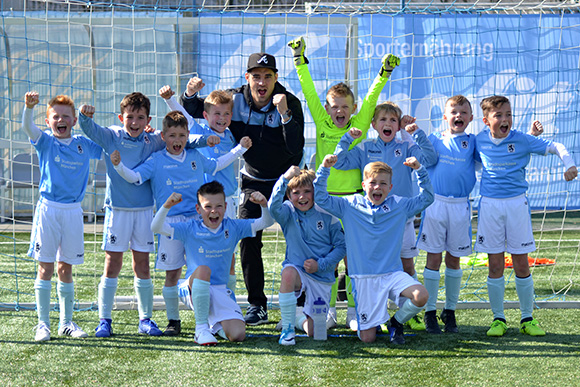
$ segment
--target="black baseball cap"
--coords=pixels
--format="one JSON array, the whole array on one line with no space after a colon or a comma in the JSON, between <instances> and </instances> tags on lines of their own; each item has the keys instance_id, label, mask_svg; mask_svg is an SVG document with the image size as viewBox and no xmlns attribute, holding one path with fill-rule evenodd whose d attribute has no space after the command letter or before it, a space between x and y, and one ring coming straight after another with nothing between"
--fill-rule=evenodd
<instances>
[{"instance_id":1,"label":"black baseball cap","mask_svg":"<svg viewBox=\"0 0 580 387\"><path fill-rule=\"evenodd\" d=\"M276 61L275 57L269 54L265 53L255 53L250 55L248 62L247 70L248 72L256 68L267 68L273 70L274 72L278 72L276 65Z\"/></svg>"}]
</instances>

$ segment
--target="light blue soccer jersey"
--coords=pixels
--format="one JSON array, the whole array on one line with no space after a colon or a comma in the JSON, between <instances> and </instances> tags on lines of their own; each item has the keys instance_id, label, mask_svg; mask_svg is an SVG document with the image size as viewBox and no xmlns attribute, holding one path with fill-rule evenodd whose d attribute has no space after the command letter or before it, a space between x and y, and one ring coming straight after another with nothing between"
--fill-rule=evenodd
<instances>
[{"instance_id":1,"label":"light blue soccer jersey","mask_svg":"<svg viewBox=\"0 0 580 387\"><path fill-rule=\"evenodd\" d=\"M60 141L49 132L42 132L37 141L32 143L38 153L40 173L40 181L39 192L40 196L51 201L61 203L77 203L82 201L85 194L89 173L90 159L101 159L102 148L92 141L82 136L72 136L69 144Z\"/></svg>"},{"instance_id":2,"label":"light blue soccer jersey","mask_svg":"<svg viewBox=\"0 0 580 387\"><path fill-rule=\"evenodd\" d=\"M215 234L207 228L201 220L191 220L187 222L169 224L174 230L173 239L182 241L184 245L186 253L186 260L187 270L185 278L189 278L198 266L205 265L211 269L210 283L213 285L220 285L227 284L231 267L232 257L238 242L243 238L255 236L252 230L252 223L257 219L236 219L224 218L222 223Z\"/></svg>"},{"instance_id":3,"label":"light blue soccer jersey","mask_svg":"<svg viewBox=\"0 0 580 387\"><path fill-rule=\"evenodd\" d=\"M413 196L414 184L412 180L412 169L403 164L408 157L415 157L422 165L427 166L436 163L437 157L432 145L423 131L419 129L413 135L417 144L411 144L408 142L395 139L387 143L379 138L364 141L349 151L348 149L354 140L348 132L343 136L336 148L335 153L338 158L334 168L342 170L346 170L358 168L361 172L362 177L365 165L372 162L379 161L387 163L393 170L392 185L394 186L389 195L397 195L405 197L409 197Z\"/></svg>"},{"instance_id":4,"label":"light blue soccer jersey","mask_svg":"<svg viewBox=\"0 0 580 387\"><path fill-rule=\"evenodd\" d=\"M110 154L117 149L120 153L122 162L128 169L133 169L139 165L155 152L165 148L165 142L161 139L161 132L149 133L144 132L135 138L131 137L123 128L118 126L106 127L99 126L90 118L80 112L79 117L80 127L86 135L102 147L106 154L105 159L107 167L107 184L105 202L105 206L113 208L120 208L126 210L139 210L153 206L153 196L150 181L139 186L128 182L118 174L110 160ZM192 145L193 148L205 145L206 138L200 138L198 143Z\"/></svg>"},{"instance_id":5,"label":"light blue soccer jersey","mask_svg":"<svg viewBox=\"0 0 580 387\"><path fill-rule=\"evenodd\" d=\"M211 175L217 167L217 161L213 159L208 159L196 149L186 149L184 161L179 161L169 155L167 151L163 150L156 152L143 163L134 169L133 171L140 174L142 183L146 181L150 181L156 203L158 208L162 206L170 195L174 192L182 194L182 202L172 207L167 215L171 216L182 215L191 216L196 214L195 204L197 203L197 191L204 182L204 175L207 171Z\"/></svg>"},{"instance_id":6,"label":"light blue soccer jersey","mask_svg":"<svg viewBox=\"0 0 580 387\"><path fill-rule=\"evenodd\" d=\"M476 181L475 170L475 156L476 139L475 135L465 133L454 135L450 135L440 132L436 132L429 135L428 139L430 140L438 157L437 164L427 167L433 186L434 192L439 195L447 197L459 198L468 197L474 186Z\"/></svg>"},{"instance_id":7,"label":"light blue soccer jersey","mask_svg":"<svg viewBox=\"0 0 580 387\"><path fill-rule=\"evenodd\" d=\"M482 196L493 198L508 198L517 196L526 193L528 186L525 168L529 162L531 153L546 155L551 141L546 140L516 131L511 130L507 137L497 145L492 141L490 132L488 128L476 136L476 149L483 166L480 192Z\"/></svg>"},{"instance_id":8,"label":"light blue soccer jersey","mask_svg":"<svg viewBox=\"0 0 580 387\"><path fill-rule=\"evenodd\" d=\"M290 201L284 201L284 196L289 181L282 176L277 182L273 189L272 195L269 201L269 207L271 215L281 225L286 241L286 254L282 265L292 264L309 276L319 281L331 283L335 281L334 272L336 265L346 254L346 249L343 230L339 220L315 204L310 210L303 212L296 209ZM305 271L303 265L306 259L315 259L318 264L318 271L312 274Z\"/></svg>"},{"instance_id":9,"label":"light blue soccer jersey","mask_svg":"<svg viewBox=\"0 0 580 387\"><path fill-rule=\"evenodd\" d=\"M390 196L379 205L375 206L364 196L357 194L344 197L334 197L329 195L326 189L330 169L321 166L318 170L315 182L315 201L320 207L341 219L345 233L349 274L354 275L372 275L383 274L403 270L400 254L405 226L407 220L423 210L433 202L433 191L426 168L422 167L417 170L419 184L421 191L419 195L409 198L398 196Z\"/></svg>"},{"instance_id":10,"label":"light blue soccer jersey","mask_svg":"<svg viewBox=\"0 0 580 387\"><path fill-rule=\"evenodd\" d=\"M199 149L200 152L208 158L212 158L216 159L230 152L237 144L237 143L230 130L226 129L222 134L214 132L209 126L200 124L193 120L190 129L190 133L195 134L199 134L207 136L214 135L220 137L220 143L213 147L208 147ZM218 181L223 185L226 196L231 196L237 193L238 185L236 178L236 171L232 162L232 164L221 170L215 173L215 175L206 173L205 178L205 182Z\"/></svg>"}]
</instances>

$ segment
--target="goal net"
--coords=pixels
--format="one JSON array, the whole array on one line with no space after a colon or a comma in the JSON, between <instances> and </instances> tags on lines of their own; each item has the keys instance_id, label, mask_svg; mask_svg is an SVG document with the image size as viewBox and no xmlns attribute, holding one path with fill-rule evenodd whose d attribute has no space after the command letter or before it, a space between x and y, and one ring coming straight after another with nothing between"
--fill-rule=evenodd
<instances>
[{"instance_id":1,"label":"goal net","mask_svg":"<svg viewBox=\"0 0 580 387\"><path fill-rule=\"evenodd\" d=\"M96 106L95 121L105 126L118 123L119 101L128 93L139 90L151 98L152 126L159 128L168 109L157 91L166 84L181 94L189 78L196 75L205 81L204 95L215 89L237 87L245 83L244 72L249 54L264 51L276 56L280 82L304 102L306 143L304 163L308 163L315 150L315 128L307 108L287 43L300 35L305 37L312 76L322 102L330 85L345 81L353 87L359 107L380 66L381 57L390 52L402 58L378 101L393 100L406 114L413 115L426 134L445 129L442 114L446 98L460 93L468 97L474 108L474 119L467 131L477 133L484 128L479 102L490 95L501 94L511 99L515 130L526 131L533 120L542 121L545 131L541 137L563 143L578 163L580 115L580 5L575 1L496 0L492 1L387 1L382 3L341 1L309 2L285 0L206 1L198 0L119 0L115 1L55 0L5 0L0 3L0 86L4 90L0 99L0 306L11 308L34 307L33 285L37 264L26 256L34 207L38 198L38 170L35 152L20 126L26 91L38 91L42 100L35 110L35 125L44 128L45 104L55 94L69 94L78 106L87 103ZM537 251L530 255L538 306L577 307L580 275L575 267L580 249L579 182L563 182L563 166L557 157L532 157L527 172ZM96 306L97 285L103 270L104 254L100 249L104 191L104 171L102 163L94 163L83 207L85 214L85 264L75 268L75 288L79 308L92 308ZM476 254L462 259L464 274L460 300L463 306L474 307L487 303L485 256ZM275 303L285 246L282 234L274 228L265 235L266 291ZM120 280L118 305L134 303L130 266L127 254ZM506 301L515 303L514 274L511 269L506 270ZM156 294L160 297L164 274L154 270ZM424 252L415 264L420 278L425 262ZM237 291L242 297L245 291L239 269ZM477 209L478 187L471 196Z\"/></svg>"}]
</instances>

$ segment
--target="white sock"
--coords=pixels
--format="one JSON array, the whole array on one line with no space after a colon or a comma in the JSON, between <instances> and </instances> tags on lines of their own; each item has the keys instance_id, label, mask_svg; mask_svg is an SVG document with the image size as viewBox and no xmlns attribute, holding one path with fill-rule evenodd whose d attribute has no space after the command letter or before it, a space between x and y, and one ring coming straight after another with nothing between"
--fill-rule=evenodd
<instances>
[{"instance_id":1,"label":"white sock","mask_svg":"<svg viewBox=\"0 0 580 387\"><path fill-rule=\"evenodd\" d=\"M490 304L494 318L495 319L501 319L505 320L504 308L504 304L505 282L504 276L498 278L487 278L487 283L488 293Z\"/></svg>"},{"instance_id":2,"label":"white sock","mask_svg":"<svg viewBox=\"0 0 580 387\"><path fill-rule=\"evenodd\" d=\"M533 280L531 274L528 277L522 278L516 276L515 280L516 290L520 304L521 315L521 319L532 318L533 305L534 299L534 287Z\"/></svg>"},{"instance_id":3,"label":"white sock","mask_svg":"<svg viewBox=\"0 0 580 387\"><path fill-rule=\"evenodd\" d=\"M36 299L37 313L39 322L44 322L48 326L50 326L49 314L51 306L50 298L51 294L51 280L46 280L36 279L34 285Z\"/></svg>"},{"instance_id":4,"label":"white sock","mask_svg":"<svg viewBox=\"0 0 580 387\"><path fill-rule=\"evenodd\" d=\"M436 305L439 288L440 278L440 272L426 268L425 268L423 273L424 285L428 292L429 296L427 303L425 307L425 311L432 311L436 310Z\"/></svg>"},{"instance_id":5,"label":"white sock","mask_svg":"<svg viewBox=\"0 0 580 387\"><path fill-rule=\"evenodd\" d=\"M459 294L460 290L463 271L460 269L454 269L446 268L445 273L445 277L446 299L445 309L450 310L455 310L458 302Z\"/></svg>"},{"instance_id":6,"label":"white sock","mask_svg":"<svg viewBox=\"0 0 580 387\"><path fill-rule=\"evenodd\" d=\"M74 302L74 283L65 283L58 281L57 287L57 291L59 299L60 313L60 324L63 325L67 323L72 321Z\"/></svg>"},{"instance_id":7,"label":"white sock","mask_svg":"<svg viewBox=\"0 0 580 387\"><path fill-rule=\"evenodd\" d=\"M139 316L140 320L146 319L150 319L152 317L153 303L153 298L154 288L153 284L152 279L141 279L137 277L134 277L134 288L137 296Z\"/></svg>"},{"instance_id":8,"label":"white sock","mask_svg":"<svg viewBox=\"0 0 580 387\"><path fill-rule=\"evenodd\" d=\"M118 278L110 278L102 276L98 286L98 299L99 319L111 319L111 314L113 307L118 284Z\"/></svg>"},{"instance_id":9,"label":"white sock","mask_svg":"<svg viewBox=\"0 0 580 387\"><path fill-rule=\"evenodd\" d=\"M166 307L167 319L170 320L180 320L179 307L178 285L169 287L163 286L162 292Z\"/></svg>"}]
</instances>

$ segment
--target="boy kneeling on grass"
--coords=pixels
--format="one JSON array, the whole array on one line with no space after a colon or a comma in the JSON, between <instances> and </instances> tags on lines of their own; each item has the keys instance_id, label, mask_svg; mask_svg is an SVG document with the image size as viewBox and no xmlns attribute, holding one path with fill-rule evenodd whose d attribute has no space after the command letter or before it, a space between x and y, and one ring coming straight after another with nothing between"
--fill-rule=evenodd
<instances>
[{"instance_id":1,"label":"boy kneeling on grass","mask_svg":"<svg viewBox=\"0 0 580 387\"><path fill-rule=\"evenodd\" d=\"M180 299L195 312L196 327L195 332L195 342L201 345L216 345L217 341L214 334L231 341L243 341L245 337L245 323L240 307L230 295L231 290L227 288L231 264L232 255L240 239L255 236L256 232L265 229L274 223L267 209L267 199L259 192L253 192L250 200L262 207L262 216L258 219L231 219L224 216L226 206L224 188L220 183L215 181L202 185L197 192L196 209L202 220L193 219L186 222L168 224L165 219L170 209L181 201L181 194L173 193L158 211L151 224L152 231L183 242L185 248L187 271L184 280L180 280L179 289Z\"/></svg>"}]
</instances>

